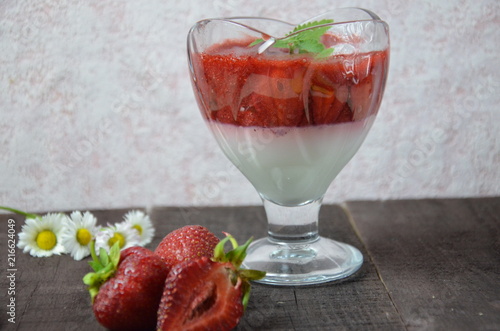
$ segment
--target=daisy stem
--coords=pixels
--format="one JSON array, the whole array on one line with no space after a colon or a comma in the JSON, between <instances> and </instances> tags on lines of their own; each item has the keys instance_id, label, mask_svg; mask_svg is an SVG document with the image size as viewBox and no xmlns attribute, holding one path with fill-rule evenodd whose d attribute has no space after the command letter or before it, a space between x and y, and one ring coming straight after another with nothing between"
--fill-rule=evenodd
<instances>
[{"instance_id":1,"label":"daisy stem","mask_svg":"<svg viewBox=\"0 0 500 331\"><path fill-rule=\"evenodd\" d=\"M95 249L95 240L91 240L89 249L91 254L92 260L100 263L100 261L96 254Z\"/></svg>"},{"instance_id":2,"label":"daisy stem","mask_svg":"<svg viewBox=\"0 0 500 331\"><path fill-rule=\"evenodd\" d=\"M25 216L27 218L39 219L41 218L39 215L25 212L13 208L2 206L0 206L0 209L8 211L21 215Z\"/></svg>"}]
</instances>

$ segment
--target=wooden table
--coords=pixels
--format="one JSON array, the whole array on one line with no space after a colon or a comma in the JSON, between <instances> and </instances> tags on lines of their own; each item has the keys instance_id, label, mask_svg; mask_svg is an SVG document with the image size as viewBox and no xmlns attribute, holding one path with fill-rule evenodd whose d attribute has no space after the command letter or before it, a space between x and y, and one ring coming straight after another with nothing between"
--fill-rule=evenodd
<instances>
[{"instance_id":1,"label":"wooden table","mask_svg":"<svg viewBox=\"0 0 500 331\"><path fill-rule=\"evenodd\" d=\"M323 206L320 215L320 230L322 235L344 241L360 248L365 258L364 265L355 276L345 281L305 287L277 287L255 284L247 311L236 330L500 330L500 197L472 199L381 201L371 202L355 201L344 204ZM19 216L2 214L0 236L1 242L0 259L4 275L0 278L1 300L0 330L102 330L93 317L87 291L81 279L90 269L86 262L73 260L68 255L45 258L34 258L16 249L15 281L11 284L7 264L7 220L14 219L18 233L25 219ZM154 248L166 233L187 224L202 224L219 235L222 231L230 232L242 242L251 236L264 236L267 229L263 207L243 207L197 208L154 208L149 212L158 232L150 248ZM93 211L101 224L118 222L129 209ZM8 322L8 287L15 286L15 324Z\"/></svg>"}]
</instances>

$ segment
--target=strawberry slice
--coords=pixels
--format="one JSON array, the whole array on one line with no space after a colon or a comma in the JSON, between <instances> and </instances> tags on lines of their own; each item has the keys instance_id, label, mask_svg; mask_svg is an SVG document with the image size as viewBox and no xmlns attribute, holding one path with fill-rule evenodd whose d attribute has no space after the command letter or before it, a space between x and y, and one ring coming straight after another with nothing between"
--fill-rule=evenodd
<instances>
[{"instance_id":1,"label":"strawberry slice","mask_svg":"<svg viewBox=\"0 0 500 331\"><path fill-rule=\"evenodd\" d=\"M216 246L213 260L205 257L180 263L173 267L166 280L163 294L158 311L157 330L231 330L237 325L245 309L249 299L250 287L249 281L262 278L266 273L260 271L240 269L241 264L246 255L246 250L251 240L247 241L244 246L238 246L233 237L228 236ZM231 241L234 247L232 251L225 253L223 248L226 241Z\"/></svg>"},{"instance_id":2,"label":"strawberry slice","mask_svg":"<svg viewBox=\"0 0 500 331\"><path fill-rule=\"evenodd\" d=\"M349 103L354 113L354 120L361 120L369 116L371 111L375 108L372 105L375 100L376 99L372 97L373 93L373 85L371 77L369 76L357 84L350 87L350 96Z\"/></svg>"},{"instance_id":3,"label":"strawberry slice","mask_svg":"<svg viewBox=\"0 0 500 331\"><path fill-rule=\"evenodd\" d=\"M339 115L336 119L335 123L340 123L349 122L353 121L353 113L349 105L348 104L344 104L344 105L339 114Z\"/></svg>"},{"instance_id":4,"label":"strawberry slice","mask_svg":"<svg viewBox=\"0 0 500 331\"><path fill-rule=\"evenodd\" d=\"M309 103L309 111L312 117L311 122L316 125L327 124L331 124L345 121L345 107L348 97L348 88L331 80L331 77L321 70L316 70L311 81Z\"/></svg>"},{"instance_id":5,"label":"strawberry slice","mask_svg":"<svg viewBox=\"0 0 500 331\"><path fill-rule=\"evenodd\" d=\"M269 96L253 93L250 96L242 101L241 111L238 115L238 124L245 126L277 127L284 126L297 126L302 120L304 116L304 106L302 101L298 96L294 98L281 98L277 95L273 96Z\"/></svg>"},{"instance_id":6,"label":"strawberry slice","mask_svg":"<svg viewBox=\"0 0 500 331\"><path fill-rule=\"evenodd\" d=\"M291 65L288 63L280 61L270 61L264 65L253 65L254 71L245 81L240 93L240 103L238 109L238 124L245 126L259 126L266 127L289 126L297 126L302 120L304 116L304 105L302 97L302 91L303 77L305 73L305 68L296 64Z\"/></svg>"}]
</instances>

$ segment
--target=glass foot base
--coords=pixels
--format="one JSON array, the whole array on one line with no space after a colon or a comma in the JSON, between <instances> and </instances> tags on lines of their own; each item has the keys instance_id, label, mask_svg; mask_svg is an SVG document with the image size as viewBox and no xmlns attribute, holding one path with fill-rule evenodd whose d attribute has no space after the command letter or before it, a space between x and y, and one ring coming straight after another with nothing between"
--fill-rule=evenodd
<instances>
[{"instance_id":1,"label":"glass foot base","mask_svg":"<svg viewBox=\"0 0 500 331\"><path fill-rule=\"evenodd\" d=\"M296 286L317 284L342 279L354 274L361 266L363 262L363 257L360 251L350 245L322 237L309 243L288 244L271 242L267 237L254 241L247 250L247 255L243 264L244 268L266 271L266 277L256 282L266 284Z\"/></svg>"}]
</instances>

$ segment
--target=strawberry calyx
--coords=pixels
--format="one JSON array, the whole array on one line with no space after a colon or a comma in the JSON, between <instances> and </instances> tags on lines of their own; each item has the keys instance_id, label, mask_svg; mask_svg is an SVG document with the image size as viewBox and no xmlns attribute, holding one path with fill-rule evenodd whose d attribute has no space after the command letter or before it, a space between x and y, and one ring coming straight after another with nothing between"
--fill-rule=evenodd
<instances>
[{"instance_id":1,"label":"strawberry calyx","mask_svg":"<svg viewBox=\"0 0 500 331\"><path fill-rule=\"evenodd\" d=\"M263 271L248 269L242 269L241 265L247 255L246 250L254 238L249 238L244 245L239 246L235 238L231 235L227 233L223 233L227 236L217 244L214 250L214 255L211 261L222 263L230 263L235 267L234 274L231 278L235 286L239 281L242 292L242 302L244 309L246 309L250 296L250 290L251 288L250 281L262 279L267 274ZM233 249L225 253L224 246L228 241L233 245Z\"/></svg>"},{"instance_id":2,"label":"strawberry calyx","mask_svg":"<svg viewBox=\"0 0 500 331\"><path fill-rule=\"evenodd\" d=\"M90 251L92 260L88 262L94 271L88 273L83 277L83 281L88 287L92 302L93 303L95 298L99 291L100 286L106 282L110 278L114 275L118 267L120 260L120 249L119 242L117 242L110 248L109 253L103 248L100 248L98 257L95 251L95 240L90 242Z\"/></svg>"}]
</instances>

